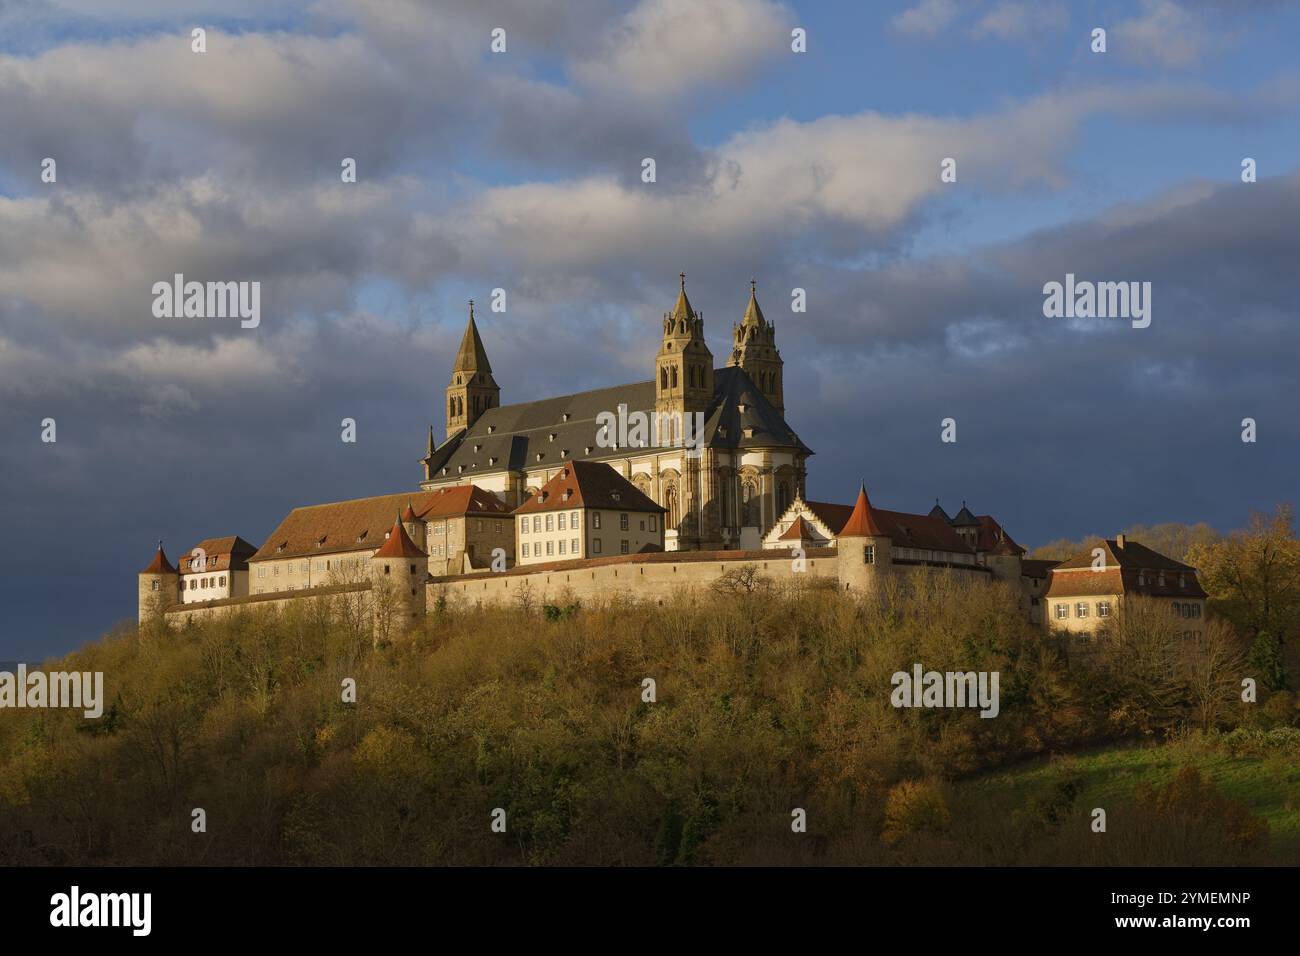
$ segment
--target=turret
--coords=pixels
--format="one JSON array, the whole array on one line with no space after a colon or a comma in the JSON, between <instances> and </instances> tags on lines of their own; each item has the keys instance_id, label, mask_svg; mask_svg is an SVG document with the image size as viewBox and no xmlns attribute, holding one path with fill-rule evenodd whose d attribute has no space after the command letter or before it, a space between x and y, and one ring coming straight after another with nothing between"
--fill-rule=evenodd
<instances>
[{"instance_id":1,"label":"turret","mask_svg":"<svg viewBox=\"0 0 1300 956\"><path fill-rule=\"evenodd\" d=\"M727 365L742 368L764 396L777 410L784 414L783 387L783 361L775 345L775 326L766 320L756 299L756 282L751 279L751 293L741 322L733 326L733 346Z\"/></svg>"},{"instance_id":2,"label":"turret","mask_svg":"<svg viewBox=\"0 0 1300 956\"><path fill-rule=\"evenodd\" d=\"M661 416L670 413L680 429L683 414L707 411L712 402L714 391L713 356L705 341L702 316L694 311L687 297L684 286L685 274L680 273L681 284L678 299L672 312L664 316L662 343L656 357L655 383L656 387L656 412Z\"/></svg>"},{"instance_id":3,"label":"turret","mask_svg":"<svg viewBox=\"0 0 1300 956\"><path fill-rule=\"evenodd\" d=\"M387 539L370 559L372 609L374 621L374 637L376 642L400 635L423 619L426 608L426 582L428 575L427 553L413 542L403 526L402 516L398 515Z\"/></svg>"},{"instance_id":4,"label":"turret","mask_svg":"<svg viewBox=\"0 0 1300 956\"><path fill-rule=\"evenodd\" d=\"M409 500L400 517L400 521L408 536L416 546L427 552L426 529L425 523L418 518L411 502Z\"/></svg>"},{"instance_id":5,"label":"turret","mask_svg":"<svg viewBox=\"0 0 1300 956\"><path fill-rule=\"evenodd\" d=\"M161 620L165 609L180 602L179 584L180 580L179 572L171 564L165 554L162 541L160 539L153 561L138 574L138 621L140 625L157 620Z\"/></svg>"},{"instance_id":6,"label":"turret","mask_svg":"<svg viewBox=\"0 0 1300 956\"><path fill-rule=\"evenodd\" d=\"M452 372L450 383L446 390L447 408L447 439L463 429L468 429L486 410L500 405L500 389L496 382L475 322L473 300L470 300L468 321Z\"/></svg>"},{"instance_id":7,"label":"turret","mask_svg":"<svg viewBox=\"0 0 1300 956\"><path fill-rule=\"evenodd\" d=\"M892 540L884 531L870 504L863 482L852 513L836 537L838 576L842 589L860 594L874 593L883 576L892 572Z\"/></svg>"}]
</instances>

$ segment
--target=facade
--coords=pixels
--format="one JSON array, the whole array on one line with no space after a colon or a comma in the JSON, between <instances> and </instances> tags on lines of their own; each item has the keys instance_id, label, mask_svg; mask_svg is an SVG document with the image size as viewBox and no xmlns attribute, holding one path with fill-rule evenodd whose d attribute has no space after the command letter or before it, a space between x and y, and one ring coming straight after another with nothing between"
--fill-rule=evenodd
<instances>
[{"instance_id":1,"label":"facade","mask_svg":"<svg viewBox=\"0 0 1300 956\"><path fill-rule=\"evenodd\" d=\"M576 461L567 465L515 511L515 525L517 541L516 564L524 565L613 554L636 554L664 550L664 518L666 511L605 463Z\"/></svg>"},{"instance_id":2,"label":"facade","mask_svg":"<svg viewBox=\"0 0 1300 956\"><path fill-rule=\"evenodd\" d=\"M426 572L441 575L489 565L497 549L512 560L514 551L513 523L508 508L493 494L471 485L428 492L402 493L296 508L284 519L250 559L250 594L269 594L345 584L368 579L369 558L388 540L393 515L400 515L405 532L425 554Z\"/></svg>"},{"instance_id":3,"label":"facade","mask_svg":"<svg viewBox=\"0 0 1300 956\"><path fill-rule=\"evenodd\" d=\"M421 489L432 490L472 483L494 493L511 508L518 507L573 461L601 461L610 466L666 511L664 547L669 550L759 549L762 537L795 497L804 495L807 459L812 453L784 419L782 360L775 344L775 327L761 314L753 287L741 321L733 329L733 348L726 366L716 369L704 337L704 318L688 301L683 274L675 307L663 317L661 345L652 362L647 358L648 381L511 405L502 405L474 317L470 317L448 388L447 438L435 446L431 426ZM637 429L636 420L654 422L654 428ZM606 424L612 417L621 424L613 430Z\"/></svg>"},{"instance_id":4,"label":"facade","mask_svg":"<svg viewBox=\"0 0 1300 956\"><path fill-rule=\"evenodd\" d=\"M1092 633L1102 628L1130 596L1141 596L1165 605L1182 621L1185 637L1200 636L1205 613L1207 596L1198 581L1195 569L1165 556L1123 535L1119 535L1054 566L1044 597L1046 623L1050 628L1078 633Z\"/></svg>"},{"instance_id":5,"label":"facade","mask_svg":"<svg viewBox=\"0 0 1300 956\"><path fill-rule=\"evenodd\" d=\"M182 603L199 603L205 601L244 596L249 593L249 570L248 561L258 549L238 535L204 540L179 559L180 593Z\"/></svg>"}]
</instances>

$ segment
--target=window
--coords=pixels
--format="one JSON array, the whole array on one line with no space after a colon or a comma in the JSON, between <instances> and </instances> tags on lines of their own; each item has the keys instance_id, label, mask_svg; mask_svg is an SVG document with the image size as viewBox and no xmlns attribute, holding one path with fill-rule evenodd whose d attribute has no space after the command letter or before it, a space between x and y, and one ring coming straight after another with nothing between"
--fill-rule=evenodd
<instances>
[{"instance_id":1,"label":"window","mask_svg":"<svg viewBox=\"0 0 1300 956\"><path fill-rule=\"evenodd\" d=\"M413 575L417 572L417 567L415 564L411 564L409 567L411 575Z\"/></svg>"},{"instance_id":2,"label":"window","mask_svg":"<svg viewBox=\"0 0 1300 956\"><path fill-rule=\"evenodd\" d=\"M1202 615L1201 610L1201 606L1198 604L1192 604L1192 617L1199 619Z\"/></svg>"},{"instance_id":3,"label":"window","mask_svg":"<svg viewBox=\"0 0 1300 956\"><path fill-rule=\"evenodd\" d=\"M1179 585L1180 589L1186 589L1187 585L1186 576L1183 574L1179 574Z\"/></svg>"},{"instance_id":4,"label":"window","mask_svg":"<svg viewBox=\"0 0 1300 956\"><path fill-rule=\"evenodd\" d=\"M533 533L540 533L541 529L541 517L536 514L533 518L533 524L532 529Z\"/></svg>"},{"instance_id":5,"label":"window","mask_svg":"<svg viewBox=\"0 0 1300 956\"><path fill-rule=\"evenodd\" d=\"M597 511L593 511L591 515L591 527L595 529L601 528L601 514Z\"/></svg>"},{"instance_id":6,"label":"window","mask_svg":"<svg viewBox=\"0 0 1300 956\"><path fill-rule=\"evenodd\" d=\"M1193 605L1189 603L1184 605L1182 615L1185 618L1189 618L1193 617Z\"/></svg>"},{"instance_id":7,"label":"window","mask_svg":"<svg viewBox=\"0 0 1300 956\"><path fill-rule=\"evenodd\" d=\"M1085 602L1078 602L1076 605L1076 617L1081 618L1085 618L1089 616L1089 605Z\"/></svg>"},{"instance_id":8,"label":"window","mask_svg":"<svg viewBox=\"0 0 1300 956\"><path fill-rule=\"evenodd\" d=\"M622 539L620 543L620 552L623 554L629 554L629 541L626 539Z\"/></svg>"},{"instance_id":9,"label":"window","mask_svg":"<svg viewBox=\"0 0 1300 956\"><path fill-rule=\"evenodd\" d=\"M1177 602L1173 602L1172 607L1175 615L1181 615L1182 611L1182 607L1181 603Z\"/></svg>"},{"instance_id":10,"label":"window","mask_svg":"<svg viewBox=\"0 0 1300 956\"><path fill-rule=\"evenodd\" d=\"M222 575L219 580L219 587L226 587L226 576Z\"/></svg>"},{"instance_id":11,"label":"window","mask_svg":"<svg viewBox=\"0 0 1300 956\"><path fill-rule=\"evenodd\" d=\"M160 590L160 581L156 580L152 580L152 590L156 591Z\"/></svg>"},{"instance_id":12,"label":"window","mask_svg":"<svg viewBox=\"0 0 1300 956\"><path fill-rule=\"evenodd\" d=\"M657 531L657 516L652 514L649 518L649 529L652 533Z\"/></svg>"},{"instance_id":13,"label":"window","mask_svg":"<svg viewBox=\"0 0 1300 956\"><path fill-rule=\"evenodd\" d=\"M570 543L571 553L576 555L580 553L580 538L573 538Z\"/></svg>"},{"instance_id":14,"label":"window","mask_svg":"<svg viewBox=\"0 0 1300 956\"><path fill-rule=\"evenodd\" d=\"M579 530L579 511L573 511L570 515L570 522L571 530Z\"/></svg>"},{"instance_id":15,"label":"window","mask_svg":"<svg viewBox=\"0 0 1300 956\"><path fill-rule=\"evenodd\" d=\"M257 578L266 578L266 567L260 564L257 569Z\"/></svg>"},{"instance_id":16,"label":"window","mask_svg":"<svg viewBox=\"0 0 1300 956\"><path fill-rule=\"evenodd\" d=\"M529 529L529 521L527 517L521 519L521 534L527 534Z\"/></svg>"},{"instance_id":17,"label":"window","mask_svg":"<svg viewBox=\"0 0 1300 956\"><path fill-rule=\"evenodd\" d=\"M557 523L557 529L561 531L566 530L566 514L562 512L558 514Z\"/></svg>"},{"instance_id":18,"label":"window","mask_svg":"<svg viewBox=\"0 0 1300 956\"><path fill-rule=\"evenodd\" d=\"M620 513L620 530L625 531L629 529L629 518L627 513Z\"/></svg>"},{"instance_id":19,"label":"window","mask_svg":"<svg viewBox=\"0 0 1300 956\"><path fill-rule=\"evenodd\" d=\"M592 541L592 554L601 554L602 548L601 539L595 537Z\"/></svg>"},{"instance_id":20,"label":"window","mask_svg":"<svg viewBox=\"0 0 1300 956\"><path fill-rule=\"evenodd\" d=\"M1068 604L1062 603L1055 604L1055 618L1059 620L1068 618Z\"/></svg>"},{"instance_id":21,"label":"window","mask_svg":"<svg viewBox=\"0 0 1300 956\"><path fill-rule=\"evenodd\" d=\"M873 545L866 545L864 548L864 563L870 565L875 564L875 550Z\"/></svg>"},{"instance_id":22,"label":"window","mask_svg":"<svg viewBox=\"0 0 1300 956\"><path fill-rule=\"evenodd\" d=\"M190 590L196 590L198 582L197 579L190 579Z\"/></svg>"},{"instance_id":23,"label":"window","mask_svg":"<svg viewBox=\"0 0 1300 956\"><path fill-rule=\"evenodd\" d=\"M566 554L566 541L562 538L558 543L558 553L562 555Z\"/></svg>"},{"instance_id":24,"label":"window","mask_svg":"<svg viewBox=\"0 0 1300 956\"><path fill-rule=\"evenodd\" d=\"M530 556L529 552L530 548L529 543L525 542L522 546L522 555L526 558Z\"/></svg>"},{"instance_id":25,"label":"window","mask_svg":"<svg viewBox=\"0 0 1300 956\"><path fill-rule=\"evenodd\" d=\"M554 551L554 541L546 541L546 555L549 556L553 555Z\"/></svg>"},{"instance_id":26,"label":"window","mask_svg":"<svg viewBox=\"0 0 1300 956\"><path fill-rule=\"evenodd\" d=\"M384 574L388 576L391 572L390 571L390 566L386 563L384 566Z\"/></svg>"},{"instance_id":27,"label":"window","mask_svg":"<svg viewBox=\"0 0 1300 956\"><path fill-rule=\"evenodd\" d=\"M1109 617L1111 613L1111 603L1108 601L1102 601L1097 603L1097 617Z\"/></svg>"},{"instance_id":28,"label":"window","mask_svg":"<svg viewBox=\"0 0 1300 956\"><path fill-rule=\"evenodd\" d=\"M639 530L644 532L646 529L646 523L644 519L639 520Z\"/></svg>"},{"instance_id":29,"label":"window","mask_svg":"<svg viewBox=\"0 0 1300 956\"><path fill-rule=\"evenodd\" d=\"M548 532L554 530L554 516L548 513L545 517L545 530Z\"/></svg>"}]
</instances>

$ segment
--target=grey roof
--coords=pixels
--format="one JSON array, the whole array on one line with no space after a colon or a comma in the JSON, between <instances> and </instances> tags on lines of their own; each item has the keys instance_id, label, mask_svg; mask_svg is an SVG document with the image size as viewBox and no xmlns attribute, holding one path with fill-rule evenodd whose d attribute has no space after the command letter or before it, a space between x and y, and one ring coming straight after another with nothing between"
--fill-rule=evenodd
<instances>
[{"instance_id":1,"label":"grey roof","mask_svg":"<svg viewBox=\"0 0 1300 956\"><path fill-rule=\"evenodd\" d=\"M508 469L515 471L579 460L597 460L627 457L628 450L597 445L597 416L603 412L617 413L619 404L627 404L628 415L638 410L652 416L655 406L655 382L647 381L523 403L499 406L485 410L470 428L450 437L426 459L432 480L442 477L468 477ZM812 454L744 371L738 367L716 368L714 400L705 414L704 444L711 448L786 448ZM647 445L642 452L664 446Z\"/></svg>"}]
</instances>

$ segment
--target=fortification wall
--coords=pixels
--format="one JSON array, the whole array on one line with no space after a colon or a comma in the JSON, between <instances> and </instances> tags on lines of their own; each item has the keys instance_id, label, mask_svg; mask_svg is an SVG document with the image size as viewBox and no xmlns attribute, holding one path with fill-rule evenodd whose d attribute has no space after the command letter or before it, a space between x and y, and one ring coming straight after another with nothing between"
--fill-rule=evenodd
<instances>
[{"instance_id":1,"label":"fortification wall","mask_svg":"<svg viewBox=\"0 0 1300 956\"><path fill-rule=\"evenodd\" d=\"M344 601L359 602L359 612L369 614L371 584L366 583L254 595L183 605L173 605L164 612L164 620L172 627L183 627L188 623L227 617L240 611L254 609L280 612L293 605L301 606L323 602L337 604Z\"/></svg>"}]
</instances>

